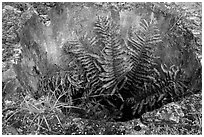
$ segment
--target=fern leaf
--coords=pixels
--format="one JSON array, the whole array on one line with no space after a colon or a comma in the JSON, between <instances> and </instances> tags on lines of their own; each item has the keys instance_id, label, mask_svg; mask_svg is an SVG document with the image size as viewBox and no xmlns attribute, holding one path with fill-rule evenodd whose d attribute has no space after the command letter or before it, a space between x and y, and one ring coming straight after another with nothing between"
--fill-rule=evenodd
<instances>
[{"instance_id":1,"label":"fern leaf","mask_svg":"<svg viewBox=\"0 0 204 137\"><path fill-rule=\"evenodd\" d=\"M109 93L113 94L118 91L118 83L123 80L128 67L130 66L125 62L126 57L126 54L124 50L124 43L121 38L119 34L117 33L118 27L112 20L107 18L108 20L103 21L106 23L99 23L98 22L97 27L95 30L96 34L102 36L101 39L101 43L103 43L104 47L103 51L102 52L103 58L101 61L104 72L100 74L100 80L103 81L104 85L102 87L110 90L105 90ZM107 37L102 37L105 36Z\"/></svg>"}]
</instances>

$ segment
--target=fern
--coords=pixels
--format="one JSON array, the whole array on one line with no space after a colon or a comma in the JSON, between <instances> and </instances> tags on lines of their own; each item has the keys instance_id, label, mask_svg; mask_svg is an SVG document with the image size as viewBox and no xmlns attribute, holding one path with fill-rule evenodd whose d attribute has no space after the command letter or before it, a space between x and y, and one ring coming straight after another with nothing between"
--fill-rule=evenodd
<instances>
[{"instance_id":1,"label":"fern","mask_svg":"<svg viewBox=\"0 0 204 137\"><path fill-rule=\"evenodd\" d=\"M159 38L158 30L159 29L155 28L155 24L149 24L146 20L142 20L140 24L140 29L137 33L129 32L129 36L126 45L131 57L130 56L131 62L132 64L131 69L127 74L128 80L127 78L127 83L124 88L132 93L128 95L133 96L131 95L136 96L139 98L141 98L137 95L142 95L147 96L143 94L145 93L140 93L138 92L143 92L144 84L144 83L148 83L150 82L150 78L148 77L152 75L153 60L153 56L152 51L154 45L161 41L160 36ZM154 32L157 32L156 34L152 35L149 34Z\"/></svg>"},{"instance_id":2,"label":"fern","mask_svg":"<svg viewBox=\"0 0 204 137\"><path fill-rule=\"evenodd\" d=\"M104 70L105 71L101 73L100 76L101 81L104 83L102 87L106 92L107 93L112 95L118 92L118 85L125 77L125 75L130 65L126 62L127 58L126 54L124 50L124 43L121 38L117 31L119 29L116 23L115 25L114 23L111 19L107 18L106 24L102 24L100 27L99 24L95 30L97 33L95 34L101 34L101 32L103 36L107 36L101 38L101 42L103 43L104 47L102 51L102 58L100 61ZM102 28L106 28L105 31L99 31L100 30L104 29ZM104 27L103 25L108 25Z\"/></svg>"},{"instance_id":3,"label":"fern","mask_svg":"<svg viewBox=\"0 0 204 137\"><path fill-rule=\"evenodd\" d=\"M165 96L165 95L162 91L160 94L160 90L158 87L160 87L160 83L156 88L156 86L151 86L156 82L154 69L153 69L155 66L154 61L154 57L153 52L156 45L160 42L161 42L161 39L158 28L156 26L153 21L147 22L145 19L140 22L140 29L136 32L129 32L129 36L127 42L126 41L127 50L130 54L130 59L132 64L131 69L127 74L127 81L123 88L120 92L126 99L127 106L132 106L133 114L133 115L140 114L144 113L144 109L148 109L154 106L154 104L158 101L162 100Z\"/></svg>"},{"instance_id":4,"label":"fern","mask_svg":"<svg viewBox=\"0 0 204 137\"><path fill-rule=\"evenodd\" d=\"M103 71L102 70L102 69L98 61L97 61L100 57L98 51L95 49L98 47L94 47L95 41L95 37L88 38L86 37L84 38L82 38L77 41L69 41L69 45L67 46L74 47L67 50L66 49L66 53L71 55L75 58L74 62L76 62L80 68L81 72L80 74L76 74L78 75L82 75L84 78L83 82L84 84L83 88L86 93L89 96L96 94L100 89L99 84L100 86L101 82L99 78L99 72Z\"/></svg>"}]
</instances>

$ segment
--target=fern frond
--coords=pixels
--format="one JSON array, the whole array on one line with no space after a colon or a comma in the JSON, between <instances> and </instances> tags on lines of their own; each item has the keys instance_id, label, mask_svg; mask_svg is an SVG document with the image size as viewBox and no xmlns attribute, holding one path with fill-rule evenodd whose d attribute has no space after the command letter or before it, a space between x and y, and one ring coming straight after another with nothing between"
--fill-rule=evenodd
<instances>
[{"instance_id":1,"label":"fern frond","mask_svg":"<svg viewBox=\"0 0 204 137\"><path fill-rule=\"evenodd\" d=\"M82 38L77 41L71 41L70 40L69 45L72 45L73 48L72 48L67 51L66 50L67 54L73 54L71 55L75 57L74 61L77 62L80 66L82 71L81 75L85 76L84 77L84 79L83 83L85 84L84 89L87 89L89 95L94 94L98 91L100 87L99 86L101 82L99 78L99 72L103 71L102 70L102 68L99 63L98 60L100 58L100 54L98 49L95 46L96 42L96 38L94 37L90 37L92 38L84 37L86 38Z\"/></svg>"},{"instance_id":2,"label":"fern frond","mask_svg":"<svg viewBox=\"0 0 204 137\"><path fill-rule=\"evenodd\" d=\"M143 92L144 85L144 81L145 82L149 83L151 80L149 76L153 75L152 74L153 59L153 54L152 54L154 46L155 45L159 42L161 41L158 30L155 26L155 24L151 24L146 21L147 20L142 20L140 23L140 29L135 32L129 32L129 36L126 44L127 48L127 52L131 55L130 59L132 63L131 69L127 74L128 79L127 82L125 89L129 89L135 97L136 96L141 95L145 96L144 93L139 94L141 93L139 92Z\"/></svg>"},{"instance_id":3,"label":"fern frond","mask_svg":"<svg viewBox=\"0 0 204 137\"><path fill-rule=\"evenodd\" d=\"M102 53L103 57L101 61L102 65L103 69L104 67L104 73L103 71L100 75L101 82L102 80L104 84L103 84L102 88L104 88L107 93L111 93L111 95L116 94L114 93L118 91L118 83L120 83L125 77L125 75L127 71L130 66L126 60L127 60L127 56L124 50L124 43L117 31L119 29L116 23L115 25L114 22L110 19L109 19L106 24L102 24L100 25L105 25L107 26L102 26L99 28L106 28L105 31L98 31L97 34L103 33L100 35L104 35L107 37L103 37L101 41L103 43L104 47Z\"/></svg>"}]
</instances>

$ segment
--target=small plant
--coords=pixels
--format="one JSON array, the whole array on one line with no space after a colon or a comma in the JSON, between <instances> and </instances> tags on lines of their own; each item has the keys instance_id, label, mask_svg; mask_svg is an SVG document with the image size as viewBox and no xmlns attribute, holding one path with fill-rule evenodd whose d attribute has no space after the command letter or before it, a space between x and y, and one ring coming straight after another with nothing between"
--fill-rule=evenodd
<instances>
[{"instance_id":1,"label":"small plant","mask_svg":"<svg viewBox=\"0 0 204 137\"><path fill-rule=\"evenodd\" d=\"M56 118L58 123L60 124L60 128L63 128L63 125L61 121L63 117L62 118L63 115L61 111L61 107L65 108L69 108L74 107L64 103L60 103L59 100L65 93L61 94L58 98L53 94L51 93L47 96L43 96L37 100L32 97L33 96L26 95L21 103L19 108L13 112L13 113L6 117L6 119L3 124L4 125L6 125L9 120L12 125L12 123L11 119L12 119L17 116L17 113L21 113L24 116L22 120L22 123L26 123L29 125L27 125L30 130L32 129L37 134L39 134L41 129L47 130L50 132L52 132L50 121L52 119ZM45 125L46 127L42 126ZM60 114L60 118L59 116Z\"/></svg>"}]
</instances>

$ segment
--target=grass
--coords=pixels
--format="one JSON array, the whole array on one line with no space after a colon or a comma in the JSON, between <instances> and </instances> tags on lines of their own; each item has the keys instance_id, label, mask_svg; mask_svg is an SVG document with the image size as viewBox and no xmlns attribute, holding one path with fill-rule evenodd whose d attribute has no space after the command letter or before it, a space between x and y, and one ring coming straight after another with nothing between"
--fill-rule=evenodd
<instances>
[{"instance_id":1,"label":"grass","mask_svg":"<svg viewBox=\"0 0 204 137\"><path fill-rule=\"evenodd\" d=\"M51 101L52 96L39 100L35 100L27 96L21 99L25 100L19 104L18 103L14 104L10 103L9 105L4 108L12 108L16 107L18 109L9 109L3 113L3 122L2 120L3 131L2 129L4 135L13 134L23 135L28 134L43 134L56 135L60 134L75 135L73 134L82 135L129 135L145 135L143 134L150 135L201 135L202 133L202 113L201 109L202 107L201 102L202 98L201 94L195 94L180 101L173 104L180 106L181 110L184 115L178 116L180 122L176 122L161 116L163 109L170 113L174 113L174 111L171 112L167 110L170 108L172 109L172 104L167 105L157 110L144 114L143 117L146 121L150 121L147 126L141 124L139 120L137 119L125 122L111 122L95 120L86 119L80 118L73 114L66 116L61 112L58 106L60 106L56 99L55 101ZM13 98L18 96L14 96Z\"/></svg>"}]
</instances>

